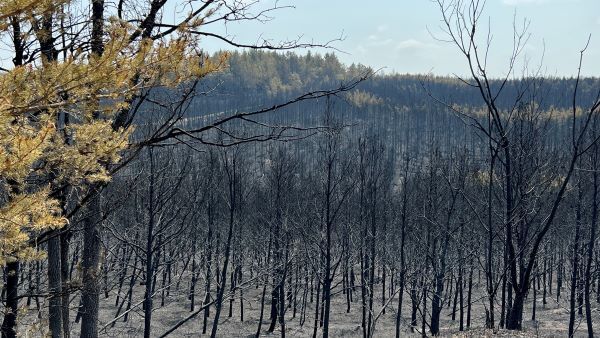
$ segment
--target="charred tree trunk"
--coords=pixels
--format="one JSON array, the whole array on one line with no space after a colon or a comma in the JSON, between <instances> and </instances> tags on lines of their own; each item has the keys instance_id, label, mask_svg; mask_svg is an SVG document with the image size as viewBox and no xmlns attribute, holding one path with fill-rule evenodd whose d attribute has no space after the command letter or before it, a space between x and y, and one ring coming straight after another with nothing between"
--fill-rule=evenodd
<instances>
[{"instance_id":1,"label":"charred tree trunk","mask_svg":"<svg viewBox=\"0 0 600 338\"><path fill-rule=\"evenodd\" d=\"M150 173L149 182L148 209L149 217L147 227L145 254L146 263L145 270L145 283L144 306L144 338L150 338L151 329L153 300L153 287L154 271L155 265L153 261L154 251L154 238L155 216L155 183L154 160L152 148L149 148L148 152L149 156Z\"/></svg>"},{"instance_id":2,"label":"charred tree trunk","mask_svg":"<svg viewBox=\"0 0 600 338\"><path fill-rule=\"evenodd\" d=\"M592 312L590 299L592 279L592 263L594 256L594 250L596 238L598 211L598 175L597 168L598 146L595 142L593 149L592 160L593 164L592 173L593 184L592 189L591 221L590 238L587 247L587 259L584 278L584 288L585 308L588 337L593 338L594 336L593 329ZM594 123L594 127L596 127L596 123Z\"/></svg>"},{"instance_id":3,"label":"charred tree trunk","mask_svg":"<svg viewBox=\"0 0 600 338\"><path fill-rule=\"evenodd\" d=\"M9 262L4 269L4 274L6 277L6 308L1 329L2 331L2 338L16 338L16 323L19 300L18 291L20 262L17 261L13 262Z\"/></svg>"},{"instance_id":4,"label":"charred tree trunk","mask_svg":"<svg viewBox=\"0 0 600 338\"><path fill-rule=\"evenodd\" d=\"M94 338L98 337L98 330L97 325L99 313L99 281L100 269L99 265L101 236L100 233L100 224L90 217L87 217L84 221L84 232L83 230L84 242L82 256L82 272L81 311L81 320L80 338ZM92 0L92 16L91 51L96 55L102 55L104 48L103 36L104 34L104 0ZM91 187L90 191L95 195L90 202L92 215L97 215L100 211L100 199L98 187Z\"/></svg>"},{"instance_id":5,"label":"charred tree trunk","mask_svg":"<svg viewBox=\"0 0 600 338\"><path fill-rule=\"evenodd\" d=\"M61 272L61 268L60 237L59 230L54 230L48 243L48 281L49 303L48 319L50 334L52 338L62 338L63 334L62 327L62 300L61 293L62 289Z\"/></svg>"},{"instance_id":6,"label":"charred tree trunk","mask_svg":"<svg viewBox=\"0 0 600 338\"><path fill-rule=\"evenodd\" d=\"M575 326L576 301L579 269L579 247L580 237L582 192L581 182L578 182L578 196L576 210L576 215L575 234L573 247L572 270L571 280L570 303L569 311L570 310L568 334L569 337L573 337Z\"/></svg>"},{"instance_id":7,"label":"charred tree trunk","mask_svg":"<svg viewBox=\"0 0 600 338\"><path fill-rule=\"evenodd\" d=\"M96 192L97 195L90 201L90 214L83 222L83 233L84 241L82 257L82 289L80 313L81 313L81 338L93 338L98 337L98 330L97 326L99 309L100 275L100 246L101 242L100 225L94 217L99 217L100 209L100 195Z\"/></svg>"},{"instance_id":8,"label":"charred tree trunk","mask_svg":"<svg viewBox=\"0 0 600 338\"><path fill-rule=\"evenodd\" d=\"M69 254L71 235L71 231L67 230L62 232L61 231L60 240L61 271L61 286L62 290L61 294L62 310L62 316L63 338L70 338L70 295L69 270Z\"/></svg>"},{"instance_id":9,"label":"charred tree trunk","mask_svg":"<svg viewBox=\"0 0 600 338\"><path fill-rule=\"evenodd\" d=\"M401 235L400 250L400 274L398 284L399 282L398 306L397 310L395 328L395 337L400 338L400 327L402 316L402 306L405 283L406 269L405 255L406 233L407 212L408 198L408 189L407 182L408 178L409 162L407 157L404 177L405 177L403 185L402 200L401 223L401 230L400 237Z\"/></svg>"}]
</instances>

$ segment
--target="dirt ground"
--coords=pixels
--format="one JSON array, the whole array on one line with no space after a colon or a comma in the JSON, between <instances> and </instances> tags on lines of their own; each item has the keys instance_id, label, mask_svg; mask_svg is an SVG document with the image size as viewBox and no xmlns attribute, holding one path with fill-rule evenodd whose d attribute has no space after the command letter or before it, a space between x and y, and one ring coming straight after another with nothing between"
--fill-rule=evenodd
<instances>
[{"instance_id":1,"label":"dirt ground","mask_svg":"<svg viewBox=\"0 0 600 338\"><path fill-rule=\"evenodd\" d=\"M470 329L460 332L458 320L451 321L452 308L447 306L442 310L441 337L567 337L568 315L568 299L564 298L557 305L554 294L547 297L548 304L544 307L538 296L536 321L531 321L532 307L532 295L527 302L524 317L524 330L520 332L502 330L495 332L484 329L485 321L485 308L481 294L474 293L474 299ZM229 311L229 300L224 304L218 331L218 337L253 337L257 329L260 307L261 288L247 286L244 290L244 322L240 320L240 300L238 291L234 300L232 317L228 317ZM184 293L188 288L182 284L178 292L172 289L171 295L163 307L160 307L160 291L155 297L152 324L152 337L158 337L182 319L190 315L189 302ZM116 311L114 304L116 295L112 293L107 300L101 294L100 328L102 337L142 337L144 321L141 304L130 312L128 322L119 319L113 328L103 327L114 318ZM345 295L338 293L332 300L330 331L331 337L362 337L361 325L360 294L358 289L350 313L346 313ZM296 318L292 318L292 309L288 309L286 316L286 336L291 337L312 337L315 305L308 302L305 325L300 326L300 312L299 308ZM37 318L37 311L32 307L21 314L20 335L26 337L37 337L44 336L47 324ZM375 337L395 337L395 313L397 306L397 299L388 304L387 311L376 322ZM199 337L202 329L202 314L199 315L182 326L168 337ZM405 293L402 314L402 337L421 337L420 331L411 332L409 325L410 319L410 298ZM268 309L269 295L267 294L265 316L263 323L261 337L280 336L279 325L271 335L265 332L270 324ZM576 337L587 337L587 330L584 317L577 317L577 326ZM143 287L137 287L133 299L133 304L139 304L143 296ZM78 299L72 299L72 321L74 321ZM78 337L79 324L72 324L71 336ZM593 311L595 322L600 323L598 308ZM381 299L377 299L375 313L379 313L381 308ZM208 331L209 333L215 308L211 308ZM197 294L197 302L201 302L203 294ZM378 297L382 292L378 284L376 290ZM496 309L496 318L499 318L499 305ZM563 288L563 295L568 296L567 290ZM321 336L321 330L317 330L317 336ZM421 323L419 318L418 327L419 331ZM43 313L41 318L48 318Z\"/></svg>"}]
</instances>

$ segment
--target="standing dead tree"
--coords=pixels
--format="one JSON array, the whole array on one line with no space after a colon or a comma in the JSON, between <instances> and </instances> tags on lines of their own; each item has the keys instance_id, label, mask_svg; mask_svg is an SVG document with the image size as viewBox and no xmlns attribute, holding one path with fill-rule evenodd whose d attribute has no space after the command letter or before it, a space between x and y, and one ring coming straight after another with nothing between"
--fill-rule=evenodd
<instances>
[{"instance_id":1,"label":"standing dead tree","mask_svg":"<svg viewBox=\"0 0 600 338\"><path fill-rule=\"evenodd\" d=\"M520 29L515 26L512 54L509 59L508 69L500 80L493 80L487 69L491 38L491 32L483 30L483 44L480 43L481 19L484 12L484 2L477 0L464 1L460 0L445 1L437 0L442 17L443 27L449 42L456 46L466 61L469 77L459 79L478 93L483 102L485 112L484 119L454 106L447 106L485 136L498 151L503 174L505 243L507 252L506 269L514 297L506 318L506 327L511 330L520 330L522 326L523 305L531 284L540 247L546 235L551 228L570 184L570 180L580 157L592 148L598 139L589 137L592 121L600 106L600 90L593 101L586 104L588 108L580 109L577 98L582 59L587 46L580 52L579 67L572 95L571 134L569 142L570 149L565 160L566 165L551 172L542 172L543 164L535 167L519 166L520 158L523 154L517 131L526 124L528 129L526 138L540 139L535 136L543 133L548 117L535 103L540 99L536 90L539 73L522 75L519 87L509 89L516 64L528 38L526 20ZM533 210L538 217L526 217L532 197L524 193L528 187L539 189L548 195L548 202L543 209ZM507 106L500 103L500 98L506 99L505 95L512 95L512 102ZM529 144L530 149L544 146L540 144ZM547 181L548 176L555 177Z\"/></svg>"}]
</instances>

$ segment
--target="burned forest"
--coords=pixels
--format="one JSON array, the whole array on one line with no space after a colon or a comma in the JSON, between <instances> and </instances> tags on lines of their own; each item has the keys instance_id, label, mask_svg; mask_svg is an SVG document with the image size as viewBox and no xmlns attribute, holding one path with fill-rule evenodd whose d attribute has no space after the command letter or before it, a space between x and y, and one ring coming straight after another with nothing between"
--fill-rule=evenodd
<instances>
[{"instance_id":1,"label":"burned forest","mask_svg":"<svg viewBox=\"0 0 600 338\"><path fill-rule=\"evenodd\" d=\"M409 55L423 64L446 58L451 71L379 68L365 62L344 51L355 29L338 38L335 18L328 24L334 39L305 35L300 26L294 39L266 37L279 29L276 16L303 8L300 2L205 0L199 1L157 0L83 1L55 0L1 0L0 23L3 45L0 68L0 241L2 338L23 337L431 337L593 337L600 329L600 251L598 222L600 203L600 78L594 75L597 38L579 30L580 48L569 51L568 75L548 73L543 61L532 62L526 54L545 53L531 47L531 24L542 17L518 18L517 9L576 6L565 0L547 1L504 0L490 1L437 0L395 8L414 9L435 24L415 28L427 32L430 43L409 39L388 48L385 4L378 6L377 28L364 45ZM242 30L258 23L267 34L249 37ZM494 31L493 17L511 22L509 31ZM581 0L589 13L599 5ZM494 44L509 41L500 52ZM509 19L501 15L515 8Z\"/></svg>"}]
</instances>

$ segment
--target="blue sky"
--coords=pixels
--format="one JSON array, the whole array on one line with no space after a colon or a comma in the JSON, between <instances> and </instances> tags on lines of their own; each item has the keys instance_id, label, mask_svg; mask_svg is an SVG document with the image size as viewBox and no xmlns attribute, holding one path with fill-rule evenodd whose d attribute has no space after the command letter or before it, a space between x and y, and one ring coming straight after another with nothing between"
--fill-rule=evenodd
<instances>
[{"instance_id":1,"label":"blue sky","mask_svg":"<svg viewBox=\"0 0 600 338\"><path fill-rule=\"evenodd\" d=\"M454 46L438 41L434 37L445 37L440 29L441 17L436 3L429 0L376 0L368 1L346 0L287 0L278 2L279 6L292 5L296 8L285 8L272 13L272 20L262 24L251 22L227 25L226 34L240 41L254 42L261 38L268 38L273 40L292 39L302 36L305 41L325 42L343 35L345 40L333 43L335 47L344 52L337 55L345 63L360 63L377 68L385 67L385 72L412 73L432 73L440 75L466 74L465 63ZM530 36L517 69L521 70L526 61L530 68L536 68L542 61L544 74L550 76L571 76L576 74L579 51L586 43L589 33L593 34L585 57L582 72L586 76L600 76L600 4L600 0L487 0L483 23L486 27L489 21L493 38L488 67L492 75L499 76L505 72L512 47L513 21L515 17L518 26L528 19ZM223 48L221 44L206 40L205 49L212 50ZM217 26L210 28L220 30L224 28Z\"/></svg>"}]
</instances>

